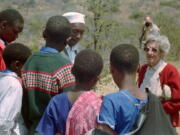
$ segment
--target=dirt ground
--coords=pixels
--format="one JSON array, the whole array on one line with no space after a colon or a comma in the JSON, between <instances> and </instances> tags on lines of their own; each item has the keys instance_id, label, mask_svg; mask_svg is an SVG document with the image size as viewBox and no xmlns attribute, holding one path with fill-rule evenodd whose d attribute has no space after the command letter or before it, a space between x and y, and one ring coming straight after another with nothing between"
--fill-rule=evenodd
<instances>
[{"instance_id":1,"label":"dirt ground","mask_svg":"<svg viewBox=\"0 0 180 135\"><path fill-rule=\"evenodd\" d=\"M111 76L109 73L105 78L101 78L101 79L98 83L96 88L96 92L100 95L104 95L118 91L118 88L113 81ZM175 61L177 62L168 62L174 65L178 70L180 73L180 61ZM180 128L178 128L177 131L179 135L180 135Z\"/></svg>"}]
</instances>

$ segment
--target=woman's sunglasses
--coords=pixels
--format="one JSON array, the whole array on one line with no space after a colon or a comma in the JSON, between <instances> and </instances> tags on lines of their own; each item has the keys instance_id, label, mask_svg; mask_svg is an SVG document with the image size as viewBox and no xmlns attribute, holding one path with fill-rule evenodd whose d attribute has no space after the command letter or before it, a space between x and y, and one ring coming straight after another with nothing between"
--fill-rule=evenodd
<instances>
[{"instance_id":1,"label":"woman's sunglasses","mask_svg":"<svg viewBox=\"0 0 180 135\"><path fill-rule=\"evenodd\" d=\"M159 50L156 48L152 48L144 47L144 51L147 52L151 51L150 50L155 53L157 53Z\"/></svg>"}]
</instances>

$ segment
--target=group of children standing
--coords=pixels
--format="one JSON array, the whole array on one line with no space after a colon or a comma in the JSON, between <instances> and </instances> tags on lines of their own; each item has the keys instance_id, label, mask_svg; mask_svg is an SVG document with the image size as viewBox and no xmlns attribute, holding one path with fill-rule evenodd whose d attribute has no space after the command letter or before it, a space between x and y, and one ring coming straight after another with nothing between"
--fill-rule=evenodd
<instances>
[{"instance_id":1,"label":"group of children standing","mask_svg":"<svg viewBox=\"0 0 180 135\"><path fill-rule=\"evenodd\" d=\"M120 91L115 93L110 94L103 97L96 95L93 89L99 79L99 77L103 67L103 61L101 56L96 52L90 49L85 49L79 52L76 57L73 65L62 52L70 39L69 38L72 34L72 26L66 17L59 15L50 17L47 22L43 34L45 41L45 45L40 50L35 52L31 55L30 49L25 45L18 43L10 43L17 38L18 33L22 31L24 22L22 17L19 12L13 9L10 9L0 12L0 36L1 40L0 49L1 49L0 56L0 65L1 69L0 76L0 134L6 135L10 135L14 134L19 135L23 135L28 134L32 135L36 134L45 135L84 135L93 128L103 130L103 131L98 134L125 134L131 131L136 123L140 112L144 105L148 104L148 94L138 88L136 81L136 75L139 64L139 55L138 51L133 45L127 44L122 44L117 46L111 51L110 58L110 70L113 79ZM71 42L76 41L74 38Z\"/></svg>"}]
</instances>

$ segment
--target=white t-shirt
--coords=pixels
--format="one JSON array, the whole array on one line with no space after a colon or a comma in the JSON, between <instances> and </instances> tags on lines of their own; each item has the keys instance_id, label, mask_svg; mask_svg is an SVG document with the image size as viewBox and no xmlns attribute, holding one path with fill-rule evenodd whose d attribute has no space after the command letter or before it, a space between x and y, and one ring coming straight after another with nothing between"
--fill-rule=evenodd
<instances>
[{"instance_id":1,"label":"white t-shirt","mask_svg":"<svg viewBox=\"0 0 180 135\"><path fill-rule=\"evenodd\" d=\"M0 135L25 135L26 131L26 129L23 123L24 123L21 115L22 97L22 93L23 93L21 84L19 80L18 81L18 77L14 72L4 73L0 72Z\"/></svg>"}]
</instances>

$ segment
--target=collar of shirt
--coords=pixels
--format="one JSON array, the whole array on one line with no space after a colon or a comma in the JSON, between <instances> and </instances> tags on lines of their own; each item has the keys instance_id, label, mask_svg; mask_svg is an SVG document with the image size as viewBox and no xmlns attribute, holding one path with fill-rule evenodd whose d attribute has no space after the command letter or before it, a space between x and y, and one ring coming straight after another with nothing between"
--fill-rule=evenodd
<instances>
[{"instance_id":1,"label":"collar of shirt","mask_svg":"<svg viewBox=\"0 0 180 135\"><path fill-rule=\"evenodd\" d=\"M77 44L71 47L68 45L66 47L67 50L72 51L77 51L78 49L78 45Z\"/></svg>"},{"instance_id":2,"label":"collar of shirt","mask_svg":"<svg viewBox=\"0 0 180 135\"><path fill-rule=\"evenodd\" d=\"M45 46L41 47L40 51L46 53L59 53L59 51L57 49Z\"/></svg>"},{"instance_id":3,"label":"collar of shirt","mask_svg":"<svg viewBox=\"0 0 180 135\"><path fill-rule=\"evenodd\" d=\"M3 70L0 72L5 73L11 73L12 71L8 69L4 69L6 70Z\"/></svg>"},{"instance_id":4,"label":"collar of shirt","mask_svg":"<svg viewBox=\"0 0 180 135\"><path fill-rule=\"evenodd\" d=\"M10 71L7 70L3 70L5 71L0 71L0 77L3 76L12 76L16 78L18 78L17 74L16 73L9 70Z\"/></svg>"},{"instance_id":5,"label":"collar of shirt","mask_svg":"<svg viewBox=\"0 0 180 135\"><path fill-rule=\"evenodd\" d=\"M163 60L161 60L153 67L149 67L148 65L148 70L152 70L157 71L161 65L165 63Z\"/></svg>"},{"instance_id":6,"label":"collar of shirt","mask_svg":"<svg viewBox=\"0 0 180 135\"><path fill-rule=\"evenodd\" d=\"M11 76L17 78L21 84L22 86L23 82L22 84L22 78L20 77L14 72L8 69L6 69L1 71L0 72L0 76Z\"/></svg>"}]
</instances>

